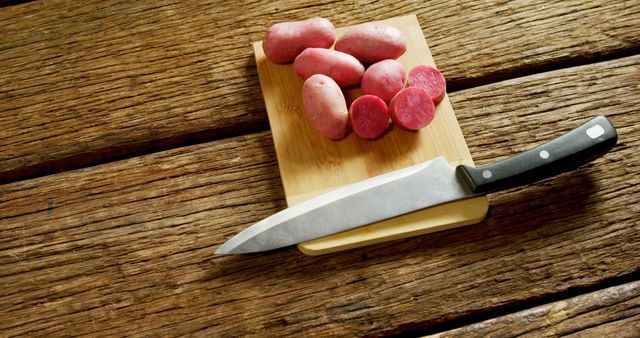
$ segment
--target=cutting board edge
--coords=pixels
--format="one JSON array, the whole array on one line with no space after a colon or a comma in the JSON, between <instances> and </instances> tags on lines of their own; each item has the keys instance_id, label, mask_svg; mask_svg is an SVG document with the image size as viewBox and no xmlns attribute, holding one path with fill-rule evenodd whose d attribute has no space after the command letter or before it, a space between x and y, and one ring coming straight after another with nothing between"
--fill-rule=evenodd
<instances>
[{"instance_id":1,"label":"cutting board edge","mask_svg":"<svg viewBox=\"0 0 640 338\"><path fill-rule=\"evenodd\" d=\"M424 235L432 233L475 224L482 222L488 214L489 204L487 196L479 196L464 200L451 202L384 221L314 240L298 244L298 249L306 255L315 256L353 249L380 243Z\"/></svg>"}]
</instances>

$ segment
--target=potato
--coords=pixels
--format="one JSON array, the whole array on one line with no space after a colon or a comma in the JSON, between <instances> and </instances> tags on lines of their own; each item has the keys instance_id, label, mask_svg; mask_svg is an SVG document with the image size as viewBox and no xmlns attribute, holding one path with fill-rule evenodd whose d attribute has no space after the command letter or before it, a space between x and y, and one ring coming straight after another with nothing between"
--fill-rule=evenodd
<instances>
[{"instance_id":1,"label":"potato","mask_svg":"<svg viewBox=\"0 0 640 338\"><path fill-rule=\"evenodd\" d=\"M352 129L359 137L366 139L375 139L381 137L388 127L390 118L389 116L387 104L379 97L372 95L362 95L351 104L349 111L349 118Z\"/></svg>"},{"instance_id":2,"label":"potato","mask_svg":"<svg viewBox=\"0 0 640 338\"><path fill-rule=\"evenodd\" d=\"M270 60L276 63L291 63L304 49L312 47L327 48L332 46L335 40L335 28L329 20L317 17L306 20L277 23L271 26L267 31L264 38L262 46L266 56Z\"/></svg>"},{"instance_id":3,"label":"potato","mask_svg":"<svg viewBox=\"0 0 640 338\"><path fill-rule=\"evenodd\" d=\"M365 94L375 95L382 99L388 104L391 100L404 86L406 78L406 72L403 65L397 61L388 59L376 63L370 66L366 71L361 82L362 93Z\"/></svg>"},{"instance_id":4,"label":"potato","mask_svg":"<svg viewBox=\"0 0 640 338\"><path fill-rule=\"evenodd\" d=\"M355 58L348 54L333 50L320 48L307 48L294 60L294 69L298 75L305 79L315 74L323 74L330 77L340 86L345 87L359 84L365 71L364 66Z\"/></svg>"},{"instance_id":5,"label":"potato","mask_svg":"<svg viewBox=\"0 0 640 338\"><path fill-rule=\"evenodd\" d=\"M408 86L413 86L420 87L426 90L432 98L435 104L438 104L444 97L446 93L446 81L442 73L432 66L420 65L410 69L407 81Z\"/></svg>"},{"instance_id":6,"label":"potato","mask_svg":"<svg viewBox=\"0 0 640 338\"><path fill-rule=\"evenodd\" d=\"M435 106L433 101L429 94L425 89L418 87L407 87L400 91L392 100L389 106L389 114L394 124L408 130L415 131L424 127L431 123L435 115Z\"/></svg>"},{"instance_id":7,"label":"potato","mask_svg":"<svg viewBox=\"0 0 640 338\"><path fill-rule=\"evenodd\" d=\"M372 64L387 59L395 59L402 55L406 50L406 41L401 31L393 27L379 23L366 23L354 27L350 29L336 41L335 50L344 52L353 56L364 63Z\"/></svg>"},{"instance_id":8,"label":"potato","mask_svg":"<svg viewBox=\"0 0 640 338\"><path fill-rule=\"evenodd\" d=\"M339 140L345 137L348 130L348 111L345 99L341 89L333 79L323 74L315 74L308 78L303 85L302 92L303 106L311 125L322 135L327 138L333 140Z\"/></svg>"}]
</instances>

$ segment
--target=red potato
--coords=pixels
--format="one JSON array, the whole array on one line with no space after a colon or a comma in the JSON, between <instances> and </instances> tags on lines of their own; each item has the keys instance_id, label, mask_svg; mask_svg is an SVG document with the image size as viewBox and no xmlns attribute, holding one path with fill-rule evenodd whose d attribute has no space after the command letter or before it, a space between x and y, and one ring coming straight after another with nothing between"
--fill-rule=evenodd
<instances>
[{"instance_id":1,"label":"red potato","mask_svg":"<svg viewBox=\"0 0 640 338\"><path fill-rule=\"evenodd\" d=\"M354 27L350 29L336 41L335 50L344 52L353 56L364 63L372 64L387 59L395 59L402 55L406 50L406 41L401 31L396 28L380 23L366 23Z\"/></svg>"},{"instance_id":2,"label":"red potato","mask_svg":"<svg viewBox=\"0 0 640 338\"><path fill-rule=\"evenodd\" d=\"M379 97L372 95L363 95L353 102L349 110L349 118L353 131L359 136L365 139L375 139L383 135L389 124L389 116L387 104Z\"/></svg>"},{"instance_id":3,"label":"red potato","mask_svg":"<svg viewBox=\"0 0 640 338\"><path fill-rule=\"evenodd\" d=\"M330 48L333 44L335 40L336 32L335 28L329 20L322 18L312 18L307 20L286 22L278 23L271 26L266 33L263 42L263 49L267 58L276 63L291 63L304 49L313 47L326 48Z\"/></svg>"},{"instance_id":4,"label":"red potato","mask_svg":"<svg viewBox=\"0 0 640 338\"><path fill-rule=\"evenodd\" d=\"M294 60L294 69L298 75L305 79L315 74L323 74L330 77L340 86L346 87L359 84L365 71L364 66L355 58L348 54L333 50L320 48L307 48Z\"/></svg>"},{"instance_id":5,"label":"red potato","mask_svg":"<svg viewBox=\"0 0 640 338\"><path fill-rule=\"evenodd\" d=\"M433 119L435 115L435 106L433 100L425 89L418 87L407 87L399 92L392 100L389 107L389 113L393 122L404 129L415 131L428 125Z\"/></svg>"},{"instance_id":6,"label":"red potato","mask_svg":"<svg viewBox=\"0 0 640 338\"><path fill-rule=\"evenodd\" d=\"M397 61L388 59L376 63L370 66L365 72L361 82L362 93L374 95L379 97L389 104L391 100L404 86L406 78L406 72L403 65Z\"/></svg>"},{"instance_id":7,"label":"red potato","mask_svg":"<svg viewBox=\"0 0 640 338\"><path fill-rule=\"evenodd\" d=\"M311 124L320 134L329 139L334 140L339 140L345 137L348 130L348 120L349 116L345 98L340 88L336 82L328 76L321 74L315 74L308 78L303 84L302 93L303 105L308 118Z\"/></svg>"},{"instance_id":8,"label":"red potato","mask_svg":"<svg viewBox=\"0 0 640 338\"><path fill-rule=\"evenodd\" d=\"M407 82L408 82L408 86L414 86L424 88L433 100L435 104L438 104L444 97L446 93L446 82L444 76L438 70L431 66L419 65L410 70Z\"/></svg>"}]
</instances>

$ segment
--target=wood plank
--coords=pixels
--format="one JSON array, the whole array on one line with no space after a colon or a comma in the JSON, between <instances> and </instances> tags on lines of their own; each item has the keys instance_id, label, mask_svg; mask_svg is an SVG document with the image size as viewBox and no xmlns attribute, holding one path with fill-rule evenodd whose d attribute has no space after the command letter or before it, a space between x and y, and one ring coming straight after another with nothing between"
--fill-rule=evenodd
<instances>
[{"instance_id":1,"label":"wood plank","mask_svg":"<svg viewBox=\"0 0 640 338\"><path fill-rule=\"evenodd\" d=\"M437 334L426 336L431 338L476 337L555 337L559 336L582 337L637 337L640 332L640 280L620 285L521 311L511 314Z\"/></svg>"},{"instance_id":2,"label":"wood plank","mask_svg":"<svg viewBox=\"0 0 640 338\"><path fill-rule=\"evenodd\" d=\"M293 247L266 254L235 256L213 256L215 247L243 228L285 206L269 131L171 150L88 168L0 186L0 331L2 335L60 335L67 333L105 335L172 335L196 333L204 336L383 335L424 328L460 318L490 313L517 303L521 304L640 272L640 226L638 222L640 186L640 117L637 104L640 55L619 60L541 74L462 91L450 96L472 151L481 161L504 157L570 129L593 114L607 114L619 129L620 141L611 153L576 172L524 188L491 195L490 215L482 224L325 256L307 257Z\"/></svg>"},{"instance_id":3,"label":"wood plank","mask_svg":"<svg viewBox=\"0 0 640 338\"><path fill-rule=\"evenodd\" d=\"M449 80L450 89L491 82L495 79L573 63L634 53L640 44L640 3L631 1L460 2L453 5L448 1L417 2L412 1L376 2L365 7L357 3L336 4L332 2L298 1L228 3L223 1L108 1L33 2L0 9L0 67L0 138L4 145L0 150L0 180L5 182L103 162L160 149L260 130L268 129L250 42L261 39L264 31L272 22L301 19L316 15L325 16L339 26L415 13L418 17L437 63Z\"/></svg>"}]
</instances>

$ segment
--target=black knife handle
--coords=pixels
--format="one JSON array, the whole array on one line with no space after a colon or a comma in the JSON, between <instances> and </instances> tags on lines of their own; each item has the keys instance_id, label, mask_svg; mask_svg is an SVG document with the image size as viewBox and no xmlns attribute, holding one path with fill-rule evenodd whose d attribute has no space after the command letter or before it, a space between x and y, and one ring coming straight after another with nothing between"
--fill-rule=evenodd
<instances>
[{"instance_id":1,"label":"black knife handle","mask_svg":"<svg viewBox=\"0 0 640 338\"><path fill-rule=\"evenodd\" d=\"M572 170L583 164L587 163L609 151L617 143L617 133L612 123L604 116L598 116L575 129L549 142L506 159L483 167L476 168L465 165L459 165L456 169L458 174L467 184L474 193L483 194L498 191L517 186L524 185L568 171Z\"/></svg>"}]
</instances>

